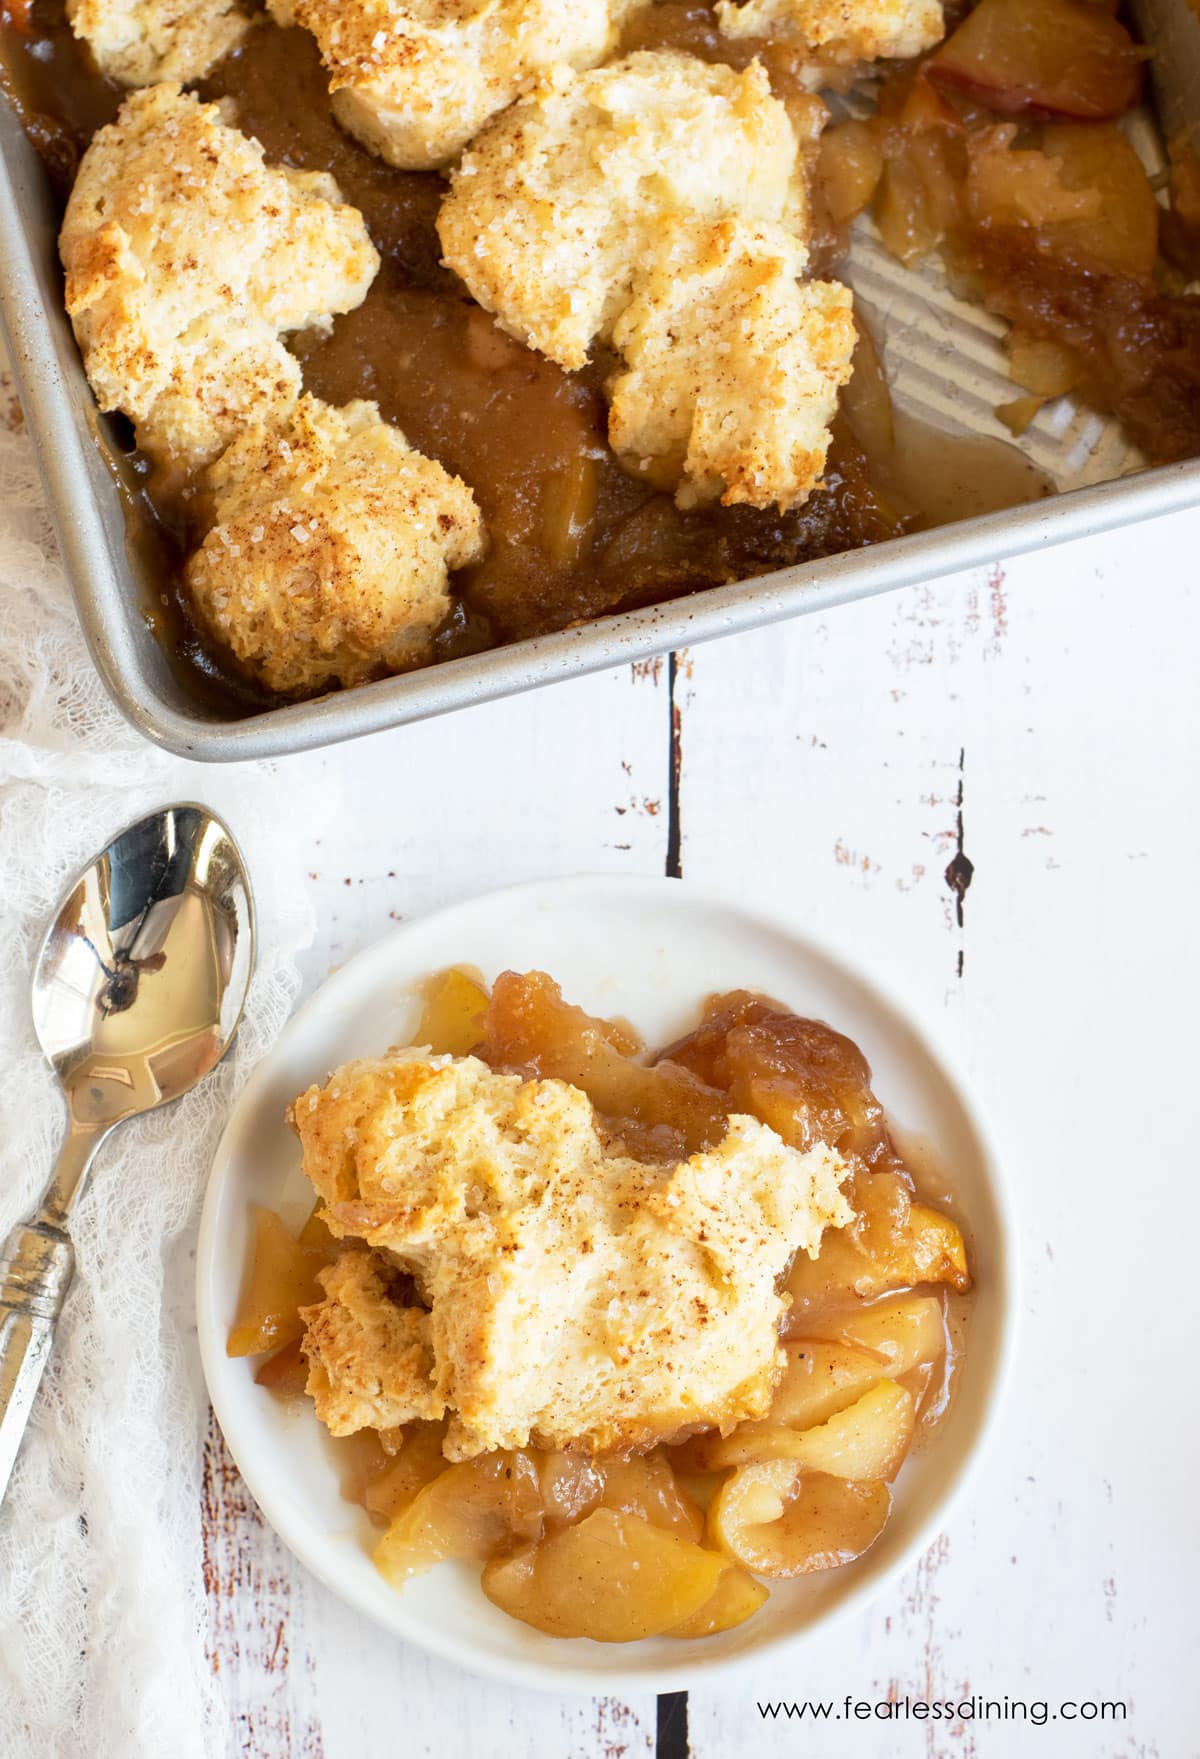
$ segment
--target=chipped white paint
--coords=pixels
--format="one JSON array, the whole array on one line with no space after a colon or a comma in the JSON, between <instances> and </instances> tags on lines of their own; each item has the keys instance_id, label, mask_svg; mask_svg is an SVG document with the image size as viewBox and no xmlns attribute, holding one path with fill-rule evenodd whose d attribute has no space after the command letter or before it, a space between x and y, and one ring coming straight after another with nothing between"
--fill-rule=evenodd
<instances>
[{"instance_id":1,"label":"chipped white paint","mask_svg":"<svg viewBox=\"0 0 1200 1759\"><path fill-rule=\"evenodd\" d=\"M682 872L797 911L951 1028L994 1115L1018 1195L1025 1243L1026 1307L1020 1370L1005 1429L964 1508L890 1601L721 1693L694 1693L689 1718L693 1759L831 1754L843 1759L1194 1759L1200 1752L1185 1636L1200 1541L1190 1339L1196 1334L1200 1195L1192 1141L1193 997L1200 985L1193 893L1200 852L1193 783L1200 719L1194 656L1200 651L1199 516L1182 517L694 651L678 669ZM299 883L312 889L325 923L305 971L310 983L407 914L510 880L581 870L662 872L669 836L670 733L667 667L611 674L279 765L275 808L323 819ZM229 1705L234 1750L255 1759L443 1759L638 1759L653 1752L656 1707L511 1694L409 1653L347 1611L283 1553L215 1454L209 1515L216 1662ZM958 1697L967 1691L991 1698L1127 1699L1126 1723L979 1724L862 1721L809 1727L759 1719L756 1699ZM957 848L960 783L963 854L975 865L960 924L945 872Z\"/></svg>"}]
</instances>

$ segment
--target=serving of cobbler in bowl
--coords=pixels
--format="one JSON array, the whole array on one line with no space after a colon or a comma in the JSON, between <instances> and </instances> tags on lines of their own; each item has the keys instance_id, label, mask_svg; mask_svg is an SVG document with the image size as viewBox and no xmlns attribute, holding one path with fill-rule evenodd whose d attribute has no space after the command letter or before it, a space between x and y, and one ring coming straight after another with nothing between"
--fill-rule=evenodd
<instances>
[{"instance_id":1,"label":"serving of cobbler in bowl","mask_svg":"<svg viewBox=\"0 0 1200 1759\"><path fill-rule=\"evenodd\" d=\"M196 687L240 716L746 579L1048 492L1053 484L993 440L983 500L950 509L944 488L957 466L895 421L874 337L842 274L859 217L894 265L941 257L955 292L1006 324L1013 391L996 410L1013 435L1064 396L1105 412L1147 463L1200 454L1200 306L1189 288L1200 258L1200 160L1182 135L1161 164L1146 164L1125 131L1140 110L1146 52L1102 0L483 0L26 0L2 0L8 87L61 195L65 304L99 405L126 425L125 494L155 581L154 624Z\"/></svg>"},{"instance_id":2,"label":"serving of cobbler in bowl","mask_svg":"<svg viewBox=\"0 0 1200 1759\"><path fill-rule=\"evenodd\" d=\"M789 1638L880 1584L928 1533L987 1425L1009 1340L1010 1270L1003 1198L981 1128L952 1079L910 1027L840 964L789 933L670 882L576 881L499 893L410 926L339 973L290 1026L240 1102L215 1167L200 1243L200 1334L214 1406L238 1465L282 1536L336 1589L405 1637L487 1671L589 1687L617 1676L668 1683Z\"/></svg>"}]
</instances>

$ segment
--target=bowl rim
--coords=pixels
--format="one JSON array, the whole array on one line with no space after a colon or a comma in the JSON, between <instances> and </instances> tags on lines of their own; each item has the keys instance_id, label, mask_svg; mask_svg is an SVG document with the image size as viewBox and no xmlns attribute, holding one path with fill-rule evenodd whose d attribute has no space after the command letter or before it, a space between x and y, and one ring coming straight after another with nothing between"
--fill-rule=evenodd
<instances>
[{"instance_id":1,"label":"bowl rim","mask_svg":"<svg viewBox=\"0 0 1200 1759\"><path fill-rule=\"evenodd\" d=\"M497 1683L554 1693L621 1694L671 1693L742 1674L770 1655L796 1654L803 1643L878 1600L923 1554L962 1503L995 1437L1014 1375L1021 1308L1019 1234L1011 1191L990 1119L940 1029L867 971L833 936L811 932L785 913L725 889L660 875L614 875L581 873L488 889L416 916L359 950L322 981L298 1007L237 1092L211 1160L197 1240L195 1286L197 1335L205 1383L214 1413L233 1460L265 1520L297 1559L343 1602L400 1641ZM639 896L686 892L689 903L733 913L744 921L790 940L851 979L875 1007L904 1025L917 1047L946 1083L976 1137L999 1232L994 1242L997 1334L976 1420L959 1444L959 1459L948 1482L891 1561L854 1586L809 1625L733 1655L719 1654L649 1671L623 1670L619 1658L624 1646L613 1645L614 1667L603 1675L568 1664L550 1666L536 1659L493 1658L442 1628L415 1621L403 1632L377 1618L307 1544L303 1516L290 1499L274 1497L251 1444L248 1451L223 1397L224 1325L216 1311L213 1277L221 1172L228 1161L243 1111L252 1106L281 1046L324 1009L338 1007L342 990L352 990L382 949L420 933L433 921L504 900L533 905L546 895L600 888L626 898L635 907Z\"/></svg>"}]
</instances>

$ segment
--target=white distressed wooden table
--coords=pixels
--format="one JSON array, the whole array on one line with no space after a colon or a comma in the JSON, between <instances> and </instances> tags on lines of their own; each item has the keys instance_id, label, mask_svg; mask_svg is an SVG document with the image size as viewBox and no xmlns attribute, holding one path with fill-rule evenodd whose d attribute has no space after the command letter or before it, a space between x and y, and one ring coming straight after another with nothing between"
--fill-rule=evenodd
<instances>
[{"instance_id":1,"label":"white distressed wooden table","mask_svg":"<svg viewBox=\"0 0 1200 1759\"><path fill-rule=\"evenodd\" d=\"M1183 516L565 686L280 765L273 807L314 821L310 857L293 879L317 900L323 927L305 962L308 986L398 921L501 882L581 871L681 874L794 910L948 1025L995 1118L1019 1204L1026 1280L1019 1371L1002 1433L964 1506L901 1587L872 1610L719 1692L705 1688L673 1708L658 1748L673 1759L847 1755L847 1759L1059 1759L1194 1759L1200 1752L1193 1655L1200 1556L1195 1353L1200 1189L1196 1159L1196 886L1200 515ZM214 1430L204 1491L212 1657L228 1706L234 1750L250 1759L467 1759L631 1759L656 1752L655 1700L555 1699L485 1684L404 1648L348 1611L291 1559L259 1518ZM1047 1720L857 1720L844 1702L970 1699L1047 1703ZM830 1721L764 1719L758 1704L828 1699ZM1123 1719L1083 1720L1061 1705L1121 1701ZM221 773L200 772L196 782L219 807Z\"/></svg>"}]
</instances>

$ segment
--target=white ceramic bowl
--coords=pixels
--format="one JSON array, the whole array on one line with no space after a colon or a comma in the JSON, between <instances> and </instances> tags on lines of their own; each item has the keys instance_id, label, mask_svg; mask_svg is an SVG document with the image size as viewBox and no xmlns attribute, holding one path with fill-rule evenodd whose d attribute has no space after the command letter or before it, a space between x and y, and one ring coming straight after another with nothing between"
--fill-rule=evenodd
<instances>
[{"instance_id":1,"label":"white ceramic bowl","mask_svg":"<svg viewBox=\"0 0 1200 1759\"><path fill-rule=\"evenodd\" d=\"M932 1540L994 1418L1012 1344L1016 1308L1014 1227L990 1136L961 1080L900 1009L844 961L792 929L668 879L579 878L524 886L476 898L403 927L344 966L296 1015L245 1087L220 1143L207 1193L198 1247L198 1335L211 1399L230 1449L263 1514L289 1546L335 1593L410 1643L503 1681L556 1690L676 1691L750 1656L802 1639L805 1630L874 1596ZM348 1057L375 1055L412 1035L420 1011L415 984L455 962L478 966L490 981L502 968L544 968L560 981L567 996L595 1013L627 1016L651 1043L663 1043L691 1026L706 993L740 987L761 989L804 1013L825 1018L860 1044L872 1065L875 1088L901 1131L934 1145L966 1219L978 1286L958 1394L932 1445L909 1458L896 1484L893 1515L877 1544L855 1564L799 1582L773 1584L769 1602L749 1623L719 1637L687 1641L659 1638L620 1647L550 1638L508 1618L486 1601L470 1568L444 1564L395 1593L369 1560L375 1528L341 1496L325 1433L307 1411L288 1410L254 1384L252 1362L227 1358L224 1349L249 1252L251 1203L269 1204L298 1226L313 1201L283 1110L294 1096Z\"/></svg>"}]
</instances>

